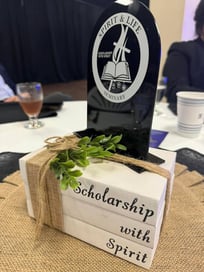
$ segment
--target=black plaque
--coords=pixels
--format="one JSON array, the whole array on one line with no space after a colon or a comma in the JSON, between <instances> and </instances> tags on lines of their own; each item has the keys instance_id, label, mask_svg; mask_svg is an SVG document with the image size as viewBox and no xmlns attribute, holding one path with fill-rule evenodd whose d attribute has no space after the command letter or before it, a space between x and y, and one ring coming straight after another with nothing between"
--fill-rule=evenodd
<instances>
[{"instance_id":1,"label":"black plaque","mask_svg":"<svg viewBox=\"0 0 204 272\"><path fill-rule=\"evenodd\" d=\"M148 152L150 136L154 107L157 85L161 51L160 37L158 33L154 18L147 7L139 1L132 1L128 4L123 4L124 1L117 1L106 8L100 17L95 27L93 35L90 43L88 63L88 128L97 133L102 132L114 135L122 133L123 137L122 143L126 145L130 156L146 159Z\"/></svg>"}]
</instances>

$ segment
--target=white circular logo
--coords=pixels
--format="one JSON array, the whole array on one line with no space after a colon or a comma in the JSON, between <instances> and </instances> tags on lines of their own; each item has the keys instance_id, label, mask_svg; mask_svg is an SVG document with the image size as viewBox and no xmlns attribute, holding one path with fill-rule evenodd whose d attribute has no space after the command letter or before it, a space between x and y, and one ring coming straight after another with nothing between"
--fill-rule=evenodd
<instances>
[{"instance_id":1,"label":"white circular logo","mask_svg":"<svg viewBox=\"0 0 204 272\"><path fill-rule=\"evenodd\" d=\"M145 77L149 61L149 48L148 41L145 30L139 20L131 14L124 12L120 12L109 17L103 24L98 32L94 43L92 55L92 70L96 85L102 96L107 100L114 103L121 103L130 99L139 89Z\"/></svg>"}]
</instances>

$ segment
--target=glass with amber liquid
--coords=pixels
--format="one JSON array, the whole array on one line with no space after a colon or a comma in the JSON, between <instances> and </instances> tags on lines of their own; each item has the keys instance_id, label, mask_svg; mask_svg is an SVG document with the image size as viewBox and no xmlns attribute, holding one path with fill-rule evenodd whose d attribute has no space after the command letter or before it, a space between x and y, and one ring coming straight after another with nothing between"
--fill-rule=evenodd
<instances>
[{"instance_id":1,"label":"glass with amber liquid","mask_svg":"<svg viewBox=\"0 0 204 272\"><path fill-rule=\"evenodd\" d=\"M19 102L24 112L28 117L29 118L29 122L25 124L26 129L27 128L34 129L39 128L43 126L42 122L38 120L38 117L42 108L43 100L43 91L41 83L37 82L27 82L25 83L21 83L17 84L17 93L19 100Z\"/></svg>"}]
</instances>

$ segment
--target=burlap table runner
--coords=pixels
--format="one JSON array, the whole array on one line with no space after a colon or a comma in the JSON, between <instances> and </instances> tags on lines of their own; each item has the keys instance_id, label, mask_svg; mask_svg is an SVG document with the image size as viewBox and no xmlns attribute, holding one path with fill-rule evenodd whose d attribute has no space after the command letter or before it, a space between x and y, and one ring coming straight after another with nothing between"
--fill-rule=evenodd
<instances>
[{"instance_id":1,"label":"burlap table runner","mask_svg":"<svg viewBox=\"0 0 204 272\"><path fill-rule=\"evenodd\" d=\"M27 214L26 201L23 184L20 177L20 173L18 171L5 179L4 183L0 183L0 272L13 271L47 271L92 272L118 272L122 271L127 272L143 272L147 270L125 261L63 233L48 227L44 227L39 241L35 241L35 220L31 219ZM185 166L176 164L176 176L174 185L170 210L167 219L163 228L160 240L150 272L204 272L204 212L203 208L204 198L204 187L203 176L196 172L191 172L187 171Z\"/></svg>"}]
</instances>

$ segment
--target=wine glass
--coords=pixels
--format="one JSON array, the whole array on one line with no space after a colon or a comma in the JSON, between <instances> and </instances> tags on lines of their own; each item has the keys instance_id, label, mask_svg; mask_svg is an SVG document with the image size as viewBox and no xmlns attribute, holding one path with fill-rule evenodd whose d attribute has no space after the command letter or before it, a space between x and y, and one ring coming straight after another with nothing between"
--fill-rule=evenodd
<instances>
[{"instance_id":1,"label":"wine glass","mask_svg":"<svg viewBox=\"0 0 204 272\"><path fill-rule=\"evenodd\" d=\"M23 83L19 83L16 85L17 89L17 93L19 100L19 102L24 112L29 118L29 122L25 124L26 129L27 128L34 129L39 128L43 126L42 122L38 120L38 116L41 110L43 102L43 92L42 88L41 83L37 82L27 82Z\"/></svg>"}]
</instances>

